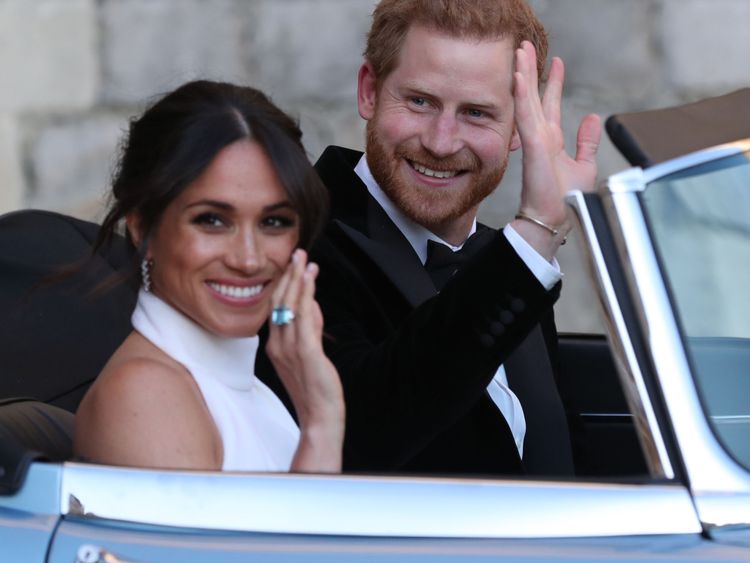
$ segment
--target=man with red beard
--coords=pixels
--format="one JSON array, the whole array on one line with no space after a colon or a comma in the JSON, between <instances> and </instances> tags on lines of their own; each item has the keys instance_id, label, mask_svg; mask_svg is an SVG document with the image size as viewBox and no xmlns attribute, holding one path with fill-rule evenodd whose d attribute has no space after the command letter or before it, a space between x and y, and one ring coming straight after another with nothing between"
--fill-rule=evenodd
<instances>
[{"instance_id":1,"label":"man with red beard","mask_svg":"<svg viewBox=\"0 0 750 563\"><path fill-rule=\"evenodd\" d=\"M331 192L332 216L325 235L313 250L313 259L321 265L317 297L326 320L326 350L342 377L347 407L344 470L453 473L569 475L574 472L567 423L554 378L556 338L551 309L560 291L560 274L554 256L569 230L563 196L570 189L591 189L596 177L595 155L601 131L597 116L586 116L579 129L575 158L566 154L559 122L564 70L561 60L553 59L544 96L540 98L538 83L547 56L546 32L524 0L382 0L375 10L358 82L358 108L367 125L366 154L330 146L315 166ZM500 232L476 223L478 204L501 182L510 150L523 149L523 199L515 220Z\"/></svg>"}]
</instances>

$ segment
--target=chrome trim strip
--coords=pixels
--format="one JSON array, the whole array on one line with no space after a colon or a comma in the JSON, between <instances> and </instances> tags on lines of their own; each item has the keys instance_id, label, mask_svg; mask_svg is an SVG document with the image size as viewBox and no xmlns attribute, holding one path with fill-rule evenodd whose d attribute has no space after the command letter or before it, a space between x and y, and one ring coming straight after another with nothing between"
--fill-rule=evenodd
<instances>
[{"instance_id":1,"label":"chrome trim strip","mask_svg":"<svg viewBox=\"0 0 750 563\"><path fill-rule=\"evenodd\" d=\"M750 424L750 415L712 415L710 418L714 423L721 424Z\"/></svg>"},{"instance_id":2,"label":"chrome trim strip","mask_svg":"<svg viewBox=\"0 0 750 563\"><path fill-rule=\"evenodd\" d=\"M628 405L634 417L634 423L651 475L657 478L674 479L674 471L656 417L635 352L603 255L583 194L579 191L573 191L565 199L575 212L589 252L583 252L588 258L589 268L596 281L595 285L598 289L600 305L604 314L609 341ZM639 169L632 169L631 173L636 174Z\"/></svg>"},{"instance_id":3,"label":"chrome trim strip","mask_svg":"<svg viewBox=\"0 0 750 563\"><path fill-rule=\"evenodd\" d=\"M741 518L742 523L749 521L750 509L745 494L750 494L750 475L732 459L718 442L708 424L697 394L681 338L656 257L637 194L614 190L608 197L612 206L605 206L613 231L642 326L648 340L649 351L672 423L701 519L709 527L741 523L729 521L740 513L748 515ZM744 502L744 506L738 507L733 517L728 519L725 509L728 502L718 503L711 499L722 498L728 494L737 496L735 502ZM711 155L717 159L728 155L725 151L707 151L706 155Z\"/></svg>"},{"instance_id":4,"label":"chrome trim strip","mask_svg":"<svg viewBox=\"0 0 750 563\"><path fill-rule=\"evenodd\" d=\"M648 168L644 170L644 181L646 185L660 178L685 169L723 158L750 151L750 138L741 140L712 147L681 156Z\"/></svg>"},{"instance_id":5,"label":"chrome trim strip","mask_svg":"<svg viewBox=\"0 0 750 563\"><path fill-rule=\"evenodd\" d=\"M750 151L750 138L717 146L684 155L645 169L635 168L628 169L608 177L608 193L628 193L644 191L646 185L662 177L672 173L722 158Z\"/></svg>"},{"instance_id":6,"label":"chrome trim strip","mask_svg":"<svg viewBox=\"0 0 750 563\"><path fill-rule=\"evenodd\" d=\"M619 418L632 419L633 415L629 413L580 413L580 417L597 418Z\"/></svg>"},{"instance_id":7,"label":"chrome trim strip","mask_svg":"<svg viewBox=\"0 0 750 563\"><path fill-rule=\"evenodd\" d=\"M192 528L272 533L410 537L516 538L609 536L700 533L701 528L686 488L678 485L635 485L540 481L334 476L158 471L68 463L64 465L61 511L68 518L103 519Z\"/></svg>"}]
</instances>

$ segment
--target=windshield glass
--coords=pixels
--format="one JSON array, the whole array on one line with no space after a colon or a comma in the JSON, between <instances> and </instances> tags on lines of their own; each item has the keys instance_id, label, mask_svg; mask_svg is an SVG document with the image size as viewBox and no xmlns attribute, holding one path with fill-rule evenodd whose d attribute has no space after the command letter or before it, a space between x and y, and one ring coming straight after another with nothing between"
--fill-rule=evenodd
<instances>
[{"instance_id":1,"label":"windshield glass","mask_svg":"<svg viewBox=\"0 0 750 563\"><path fill-rule=\"evenodd\" d=\"M673 301L684 335L694 375L706 410L716 434L733 456L746 466L750 465L750 152L702 164L659 179L649 184L642 196L643 205L671 292Z\"/></svg>"}]
</instances>

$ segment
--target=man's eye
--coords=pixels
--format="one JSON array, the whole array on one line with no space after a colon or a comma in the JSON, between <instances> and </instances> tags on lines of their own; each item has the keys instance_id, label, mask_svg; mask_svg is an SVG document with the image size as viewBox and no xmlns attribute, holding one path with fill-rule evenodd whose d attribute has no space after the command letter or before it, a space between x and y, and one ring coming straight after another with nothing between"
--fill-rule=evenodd
<instances>
[{"instance_id":1,"label":"man's eye","mask_svg":"<svg viewBox=\"0 0 750 563\"><path fill-rule=\"evenodd\" d=\"M484 116L485 115L483 111L476 109L468 109L466 113L471 117L474 118L480 118Z\"/></svg>"},{"instance_id":2,"label":"man's eye","mask_svg":"<svg viewBox=\"0 0 750 563\"><path fill-rule=\"evenodd\" d=\"M225 224L224 220L217 214L213 213L202 213L194 218L192 222L197 225L203 226L209 228L219 228L224 226Z\"/></svg>"},{"instance_id":3,"label":"man's eye","mask_svg":"<svg viewBox=\"0 0 750 563\"><path fill-rule=\"evenodd\" d=\"M426 99L422 97L412 97L411 100L413 104L420 107L426 105Z\"/></svg>"}]
</instances>

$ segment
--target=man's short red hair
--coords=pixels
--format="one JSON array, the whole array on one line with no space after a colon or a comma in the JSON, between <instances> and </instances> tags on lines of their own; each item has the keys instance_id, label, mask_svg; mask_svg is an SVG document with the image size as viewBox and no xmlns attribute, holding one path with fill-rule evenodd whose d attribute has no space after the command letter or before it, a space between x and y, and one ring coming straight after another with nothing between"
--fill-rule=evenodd
<instances>
[{"instance_id":1,"label":"man's short red hair","mask_svg":"<svg viewBox=\"0 0 750 563\"><path fill-rule=\"evenodd\" d=\"M377 81L384 80L397 64L399 52L410 27L416 24L441 32L453 37L483 40L495 40L511 37L515 48L519 46L524 39L529 41L536 47L539 76L543 76L548 50L547 32L525 0L382 0L375 9L364 56L372 64Z\"/></svg>"}]
</instances>

